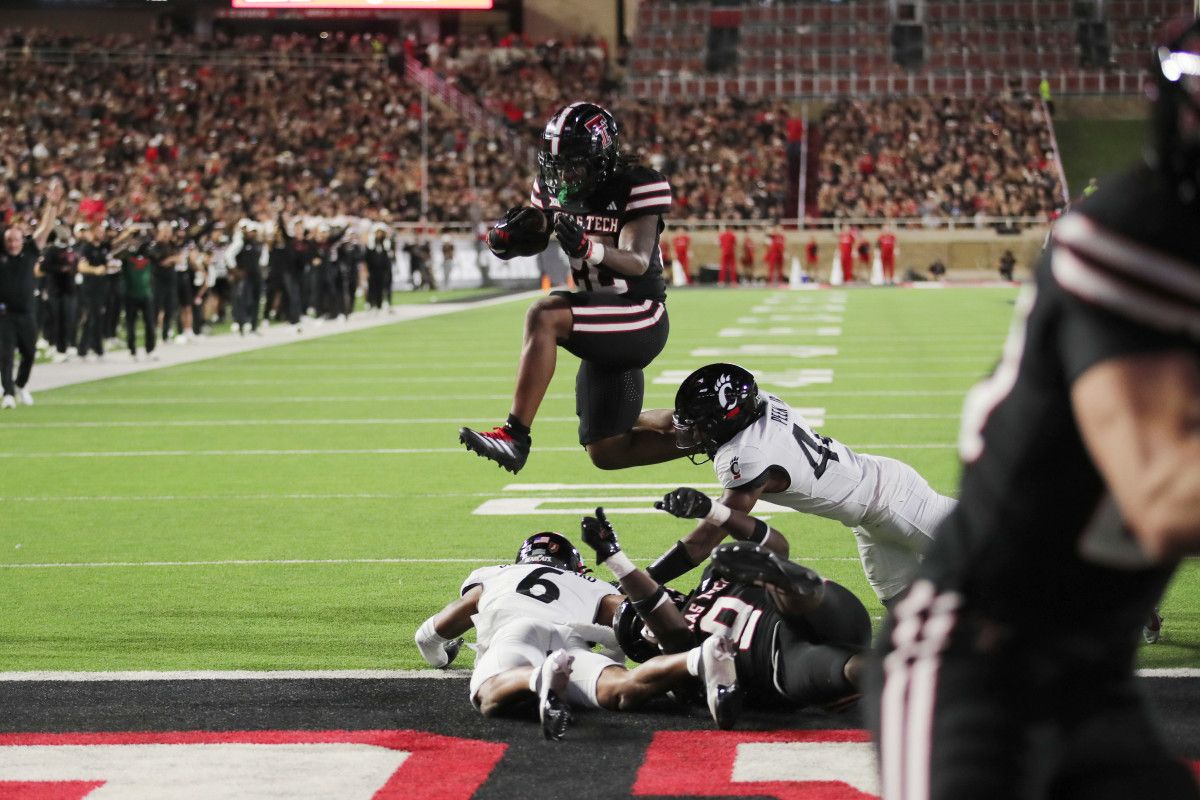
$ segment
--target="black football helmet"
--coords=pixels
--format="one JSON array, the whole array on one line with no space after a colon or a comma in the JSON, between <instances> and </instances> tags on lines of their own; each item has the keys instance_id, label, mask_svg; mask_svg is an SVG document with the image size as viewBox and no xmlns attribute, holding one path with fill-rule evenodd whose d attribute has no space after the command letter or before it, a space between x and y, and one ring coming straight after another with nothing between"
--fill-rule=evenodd
<instances>
[{"instance_id":1,"label":"black football helmet","mask_svg":"<svg viewBox=\"0 0 1200 800\"><path fill-rule=\"evenodd\" d=\"M533 534L522 543L515 559L515 563L532 564L543 564L582 574L589 572L580 553L567 538L558 533L547 531Z\"/></svg>"},{"instance_id":2,"label":"black football helmet","mask_svg":"<svg viewBox=\"0 0 1200 800\"><path fill-rule=\"evenodd\" d=\"M614 612L612 627L620 648L631 661L642 663L661 653L660 648L645 637L644 624L629 600L625 599Z\"/></svg>"},{"instance_id":3,"label":"black football helmet","mask_svg":"<svg viewBox=\"0 0 1200 800\"><path fill-rule=\"evenodd\" d=\"M657 643L650 637L643 621L630 601L626 598L616 609L611 624L619 646L629 659L638 663L642 663L663 652ZM687 604L688 596L669 587L664 588L671 600L681 611Z\"/></svg>"},{"instance_id":4,"label":"black football helmet","mask_svg":"<svg viewBox=\"0 0 1200 800\"><path fill-rule=\"evenodd\" d=\"M1185 203L1200 200L1200 18L1190 20L1180 19L1168 26L1163 38L1166 43L1157 48L1154 71L1156 94L1153 112L1155 143L1154 155L1157 168L1176 189Z\"/></svg>"},{"instance_id":5,"label":"black football helmet","mask_svg":"<svg viewBox=\"0 0 1200 800\"><path fill-rule=\"evenodd\" d=\"M700 368L685 378L676 394L673 418L677 446L681 449L694 450L698 448L711 459L719 447L765 414L766 400L760 394L756 381L749 371L737 365L725 363L715 363ZM693 454L690 458L696 463L700 463Z\"/></svg>"},{"instance_id":6,"label":"black football helmet","mask_svg":"<svg viewBox=\"0 0 1200 800\"><path fill-rule=\"evenodd\" d=\"M565 210L586 211L582 204L592 192L616 171L619 153L619 138L617 122L610 112L595 103L577 102L558 110L551 118L544 129L538 160L541 185L557 201L557 205Z\"/></svg>"}]
</instances>

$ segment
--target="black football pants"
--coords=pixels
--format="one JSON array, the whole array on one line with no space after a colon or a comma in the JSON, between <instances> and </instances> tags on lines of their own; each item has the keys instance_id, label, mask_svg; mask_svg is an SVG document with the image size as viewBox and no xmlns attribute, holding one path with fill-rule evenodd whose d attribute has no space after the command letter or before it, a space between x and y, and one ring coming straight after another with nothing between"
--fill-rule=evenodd
<instances>
[{"instance_id":1,"label":"black football pants","mask_svg":"<svg viewBox=\"0 0 1200 800\"><path fill-rule=\"evenodd\" d=\"M125 317L126 339L131 355L136 353L136 328L138 315L142 317L144 329L144 343L147 354L153 352L156 346L155 330L156 326L155 311L151 297L137 298L126 296L125 303Z\"/></svg>"},{"instance_id":2,"label":"black football pants","mask_svg":"<svg viewBox=\"0 0 1200 800\"><path fill-rule=\"evenodd\" d=\"M70 348L75 346L77 307L77 298L75 294L56 294L50 294L50 299L52 323L48 338L50 342L56 349L58 353L64 353Z\"/></svg>"},{"instance_id":3,"label":"black football pants","mask_svg":"<svg viewBox=\"0 0 1200 800\"><path fill-rule=\"evenodd\" d=\"M235 323L244 326L248 324L254 330L258 329L260 318L260 308L262 300L264 283L261 271L253 270L246 272L245 276L240 280L234 289L233 306L233 318Z\"/></svg>"},{"instance_id":4,"label":"black football pants","mask_svg":"<svg viewBox=\"0 0 1200 800\"><path fill-rule=\"evenodd\" d=\"M29 312L0 312L0 384L4 395L15 395L13 375L15 353L21 354L15 382L15 387L25 387L29 379L36 354L37 331L33 314Z\"/></svg>"}]
</instances>

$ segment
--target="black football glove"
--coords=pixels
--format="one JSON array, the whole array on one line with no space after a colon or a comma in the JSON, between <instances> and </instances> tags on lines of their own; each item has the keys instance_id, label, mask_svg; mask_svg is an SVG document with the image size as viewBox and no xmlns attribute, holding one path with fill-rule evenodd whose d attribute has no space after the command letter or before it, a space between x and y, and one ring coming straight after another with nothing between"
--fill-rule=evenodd
<instances>
[{"instance_id":1,"label":"black football glove","mask_svg":"<svg viewBox=\"0 0 1200 800\"><path fill-rule=\"evenodd\" d=\"M664 495L663 500L655 502L654 507L667 512L678 518L687 518L700 519L706 517L712 508L712 500L702 492L688 487L680 487Z\"/></svg>"},{"instance_id":2,"label":"black football glove","mask_svg":"<svg viewBox=\"0 0 1200 800\"><path fill-rule=\"evenodd\" d=\"M588 516L583 518L581 522L581 535L584 542L595 551L597 564L602 563L611 556L621 551L616 532L608 520L602 507L597 507L595 517Z\"/></svg>"},{"instance_id":3,"label":"black football glove","mask_svg":"<svg viewBox=\"0 0 1200 800\"><path fill-rule=\"evenodd\" d=\"M486 235L486 242L490 250L501 259L506 260L519 256L531 256L542 252L548 243L550 233L545 214L538 209L526 206L516 206L509 209L504 216Z\"/></svg>"},{"instance_id":4,"label":"black football glove","mask_svg":"<svg viewBox=\"0 0 1200 800\"><path fill-rule=\"evenodd\" d=\"M586 261L592 254L593 244L580 223L574 216L564 213L559 213L556 217L554 225L554 231L565 253L570 257Z\"/></svg>"}]
</instances>

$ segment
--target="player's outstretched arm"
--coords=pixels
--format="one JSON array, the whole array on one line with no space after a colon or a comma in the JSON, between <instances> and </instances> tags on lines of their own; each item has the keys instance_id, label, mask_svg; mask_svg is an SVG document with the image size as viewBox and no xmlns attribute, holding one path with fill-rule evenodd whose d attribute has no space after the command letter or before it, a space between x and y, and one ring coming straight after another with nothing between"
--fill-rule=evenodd
<instances>
[{"instance_id":1,"label":"player's outstretched arm","mask_svg":"<svg viewBox=\"0 0 1200 800\"><path fill-rule=\"evenodd\" d=\"M1141 355L1103 361L1084 372L1072 385L1071 400L1084 442L1113 493L1122 517L1147 555L1155 561L1165 561L1200 552L1200 368L1194 354L1180 351L1154 355Z\"/></svg>"},{"instance_id":2,"label":"player's outstretched arm","mask_svg":"<svg viewBox=\"0 0 1200 800\"><path fill-rule=\"evenodd\" d=\"M635 566L621 549L615 530L605 516L603 508L597 508L595 517L584 517L581 523L582 540L595 551L597 563L606 565L618 580L625 594L639 615L656 637L665 653L685 652L695 645L694 638L685 620L664 589L649 574Z\"/></svg>"},{"instance_id":3,"label":"player's outstretched arm","mask_svg":"<svg viewBox=\"0 0 1200 800\"><path fill-rule=\"evenodd\" d=\"M414 638L419 651L428 664L434 667L443 668L452 663L462 645L462 635L473 627L472 617L478 610L478 604L482 591L482 586L474 586L462 596L448 604L445 608L425 621L417 630Z\"/></svg>"},{"instance_id":4,"label":"player's outstretched arm","mask_svg":"<svg viewBox=\"0 0 1200 800\"><path fill-rule=\"evenodd\" d=\"M703 520L671 549L651 565L648 571L655 580L666 583L698 566L727 535L742 541L752 541L763 545L783 558L787 558L789 550L787 540L777 531L749 515L764 489L760 485L725 490L719 502L714 502L706 495L698 490L682 487L666 494L662 501L656 501L655 507L681 518Z\"/></svg>"}]
</instances>

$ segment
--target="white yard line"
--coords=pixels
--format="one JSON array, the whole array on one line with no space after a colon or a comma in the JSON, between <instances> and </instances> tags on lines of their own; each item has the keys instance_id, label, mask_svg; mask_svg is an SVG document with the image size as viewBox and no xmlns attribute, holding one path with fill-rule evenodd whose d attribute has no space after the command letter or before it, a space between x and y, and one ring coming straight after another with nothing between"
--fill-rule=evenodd
<instances>
[{"instance_id":1,"label":"white yard line","mask_svg":"<svg viewBox=\"0 0 1200 800\"><path fill-rule=\"evenodd\" d=\"M470 303L454 302L426 305L404 304L393 307L394 314L379 316L355 315L345 323L332 322L319 326L309 325L303 335L298 335L287 325L273 325L260 336L219 335L193 341L186 345L164 345L155 350L158 361L129 361L127 351L121 350L111 353L105 362L93 363L77 360L61 364L38 364L33 370L30 387L35 393L49 389L159 369L167 367L312 340L404 322L438 316L541 296L540 290L506 295Z\"/></svg>"},{"instance_id":2,"label":"white yard line","mask_svg":"<svg viewBox=\"0 0 1200 800\"><path fill-rule=\"evenodd\" d=\"M326 456L333 455L421 455L465 452L461 447L442 448L367 448L345 449L281 449L213 450L149 450L127 451L68 451L0 452L0 459L111 458L186 457ZM938 449L954 449L958 444L952 443L884 443L850 444L852 449L867 451L874 449L907 450ZM539 447L537 452L579 452L580 446L568 447Z\"/></svg>"},{"instance_id":3,"label":"white yard line","mask_svg":"<svg viewBox=\"0 0 1200 800\"><path fill-rule=\"evenodd\" d=\"M352 418L330 419L225 419L146 421L110 420L102 421L73 421L26 423L5 423L4 429L82 428L142 428L149 429L159 427L200 427L208 429L216 429L228 427L293 426L393 425L457 425L477 423L495 424L495 416L471 418L373 418L362 419ZM578 423L578 417L548 417L538 417L537 423Z\"/></svg>"},{"instance_id":4,"label":"white yard line","mask_svg":"<svg viewBox=\"0 0 1200 800\"><path fill-rule=\"evenodd\" d=\"M429 396L419 393L399 395L354 395L298 396L258 398L234 397L193 397L119 398L107 397L47 400L41 404L48 407L71 406L132 405L240 405L334 403L343 402L408 402L429 404ZM849 390L835 391L804 388L787 394L801 395L805 398L816 397L964 397L969 387L951 390ZM486 395L482 394L438 395L436 401L490 401L511 400L511 393ZM547 400L575 400L574 393L552 393L545 396ZM675 392L661 391L646 391L646 397L672 399Z\"/></svg>"}]
</instances>

